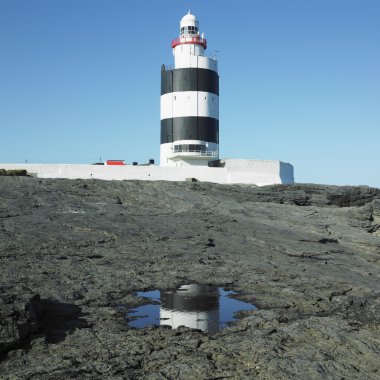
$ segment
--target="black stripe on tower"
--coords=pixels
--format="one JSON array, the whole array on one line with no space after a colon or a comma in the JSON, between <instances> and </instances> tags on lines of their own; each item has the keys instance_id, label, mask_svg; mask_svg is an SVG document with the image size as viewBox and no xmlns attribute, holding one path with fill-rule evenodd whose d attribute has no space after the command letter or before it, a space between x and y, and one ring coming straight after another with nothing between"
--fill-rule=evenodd
<instances>
[{"instance_id":1,"label":"black stripe on tower","mask_svg":"<svg viewBox=\"0 0 380 380\"><path fill-rule=\"evenodd\" d=\"M199 286L199 293L195 295L189 294L186 290L181 295L182 291L174 292L161 292L161 300L162 308L169 310L180 311L196 312L200 312L216 310L219 308L219 295L218 290L215 290L214 287L205 288L204 286Z\"/></svg>"},{"instance_id":2,"label":"black stripe on tower","mask_svg":"<svg viewBox=\"0 0 380 380\"><path fill-rule=\"evenodd\" d=\"M189 117L184 117L170 118L161 120L161 144L174 142L180 140L200 140L219 144L219 120L214 118L191 116Z\"/></svg>"},{"instance_id":3,"label":"black stripe on tower","mask_svg":"<svg viewBox=\"0 0 380 380\"><path fill-rule=\"evenodd\" d=\"M170 70L166 70L163 68L161 72L161 95L173 92L192 91L203 91L219 95L219 76L215 71L201 68L185 68Z\"/></svg>"}]
</instances>

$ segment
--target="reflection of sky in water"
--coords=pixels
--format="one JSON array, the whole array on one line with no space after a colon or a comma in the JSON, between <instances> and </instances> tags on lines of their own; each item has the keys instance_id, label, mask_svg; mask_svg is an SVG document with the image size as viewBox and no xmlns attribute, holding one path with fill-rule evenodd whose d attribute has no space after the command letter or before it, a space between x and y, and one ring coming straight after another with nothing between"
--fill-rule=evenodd
<instances>
[{"instance_id":1,"label":"reflection of sky in water","mask_svg":"<svg viewBox=\"0 0 380 380\"><path fill-rule=\"evenodd\" d=\"M160 291L158 290L155 290L151 291L144 291L138 292L135 294L139 297L148 298L153 301L160 302Z\"/></svg>"},{"instance_id":2,"label":"reflection of sky in water","mask_svg":"<svg viewBox=\"0 0 380 380\"><path fill-rule=\"evenodd\" d=\"M143 328L149 326L156 325L160 325L160 304L146 304L148 305L143 305L133 310L128 314L130 318L134 318L129 322L129 327L139 328Z\"/></svg>"},{"instance_id":3,"label":"reflection of sky in water","mask_svg":"<svg viewBox=\"0 0 380 380\"><path fill-rule=\"evenodd\" d=\"M230 322L235 320L234 315L237 311L252 310L258 309L254 305L229 297L229 295L233 295L238 293L231 291L226 291L222 288L219 288L219 296L220 294L219 301L220 304L219 309L219 328L222 329L226 327Z\"/></svg>"},{"instance_id":4,"label":"reflection of sky in water","mask_svg":"<svg viewBox=\"0 0 380 380\"><path fill-rule=\"evenodd\" d=\"M225 328L228 324L236 319L233 315L238 311L257 309L254 305L228 297L237 293L233 291L227 291L222 288L196 285L185 285L175 291L161 292L158 290L135 293L139 297L148 298L152 303L146 304L131 310L127 317L129 326L133 328L142 328L154 325L170 325L174 328L183 325L205 331L213 332Z\"/></svg>"}]
</instances>

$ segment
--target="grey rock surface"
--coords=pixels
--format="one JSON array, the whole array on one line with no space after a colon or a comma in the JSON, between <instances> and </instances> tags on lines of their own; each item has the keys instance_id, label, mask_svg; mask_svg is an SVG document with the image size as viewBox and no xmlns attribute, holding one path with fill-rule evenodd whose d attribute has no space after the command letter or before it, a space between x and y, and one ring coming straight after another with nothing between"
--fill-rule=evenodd
<instances>
[{"instance_id":1,"label":"grey rock surface","mask_svg":"<svg viewBox=\"0 0 380 380\"><path fill-rule=\"evenodd\" d=\"M299 185L258 187L200 183L76 180L54 180L25 177L0 177L0 379L225 379L380 379L380 333L379 269L380 247L380 190L367 187L345 187L314 185ZM152 327L139 330L129 328L120 307L130 308L142 303L133 293L138 290L167 289L190 283L209 284L228 287L242 292L239 298L257 305L259 310L243 312L237 322L214 335L187 328Z\"/></svg>"}]
</instances>

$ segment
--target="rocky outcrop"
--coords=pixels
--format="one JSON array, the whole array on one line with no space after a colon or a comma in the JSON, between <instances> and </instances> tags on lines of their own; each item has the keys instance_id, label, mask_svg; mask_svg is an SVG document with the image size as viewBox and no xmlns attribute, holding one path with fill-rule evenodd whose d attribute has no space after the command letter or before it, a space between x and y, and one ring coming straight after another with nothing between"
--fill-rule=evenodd
<instances>
[{"instance_id":1,"label":"rocky outcrop","mask_svg":"<svg viewBox=\"0 0 380 380\"><path fill-rule=\"evenodd\" d=\"M56 180L5 176L0 178L0 378L56 379L79 378L104 379L226 378L237 379L342 379L377 379L379 375L379 329L380 190L367 187L346 187L305 184L259 187L233 185L227 186L196 182L159 182L76 180ZM134 295L137 290L168 289L188 283L208 284L233 288L241 292L239 297L258 306L257 310L242 312L238 321L220 332L209 334L183 327L176 330L162 326L137 330L129 328L125 320L125 311L144 302Z\"/></svg>"},{"instance_id":2,"label":"rocky outcrop","mask_svg":"<svg viewBox=\"0 0 380 380\"><path fill-rule=\"evenodd\" d=\"M28 289L22 286L16 287L4 285L0 289L0 356L12 349L16 348L21 345L24 340L32 334L39 330L39 320L41 313L41 306L39 294L34 294Z\"/></svg>"}]
</instances>

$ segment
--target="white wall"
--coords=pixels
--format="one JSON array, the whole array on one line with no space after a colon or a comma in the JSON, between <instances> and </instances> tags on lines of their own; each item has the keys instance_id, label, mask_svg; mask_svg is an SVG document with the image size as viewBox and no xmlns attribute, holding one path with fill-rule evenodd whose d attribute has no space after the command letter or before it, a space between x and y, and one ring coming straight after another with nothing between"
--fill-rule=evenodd
<instances>
[{"instance_id":1,"label":"white wall","mask_svg":"<svg viewBox=\"0 0 380 380\"><path fill-rule=\"evenodd\" d=\"M0 169L12 170L13 169L25 169L30 173L40 178L94 179L111 180L146 180L157 181L161 180L170 181L184 181L188 178L195 178L200 181L224 184L240 183L243 184L254 184L260 186L273 184L290 183L294 183L293 172L293 166L279 161L261 160L236 160L226 159L225 162L226 167L188 166L179 167L145 166L133 166L129 165L123 166L86 165L74 164L0 164Z\"/></svg>"},{"instance_id":2,"label":"white wall","mask_svg":"<svg viewBox=\"0 0 380 380\"><path fill-rule=\"evenodd\" d=\"M170 161L168 157L172 154L173 150L174 143L173 142L171 143L165 143L160 145L160 166L171 166L173 165L171 161Z\"/></svg>"}]
</instances>

